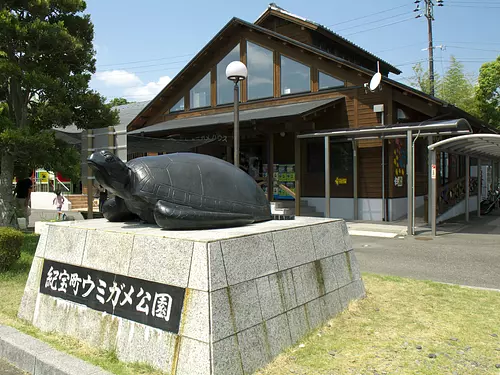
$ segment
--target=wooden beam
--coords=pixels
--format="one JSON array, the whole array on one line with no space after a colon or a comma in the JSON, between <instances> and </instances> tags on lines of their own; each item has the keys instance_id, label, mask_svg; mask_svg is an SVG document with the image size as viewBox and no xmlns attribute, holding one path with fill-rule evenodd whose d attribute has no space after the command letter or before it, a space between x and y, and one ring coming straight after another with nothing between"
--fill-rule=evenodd
<instances>
[{"instance_id":1,"label":"wooden beam","mask_svg":"<svg viewBox=\"0 0 500 375\"><path fill-rule=\"evenodd\" d=\"M267 154L268 168L267 184L268 188L267 193L267 197L269 202L272 202L273 198L273 191L274 183L273 185L274 178L273 180L274 166L274 135L275 134L272 133L268 134L267 146L267 148L268 156Z\"/></svg>"},{"instance_id":2,"label":"wooden beam","mask_svg":"<svg viewBox=\"0 0 500 375\"><path fill-rule=\"evenodd\" d=\"M210 83L211 87L210 88L211 98L210 98L212 108L217 106L217 67L216 65L212 67L210 74Z\"/></svg>"},{"instance_id":3,"label":"wooden beam","mask_svg":"<svg viewBox=\"0 0 500 375\"><path fill-rule=\"evenodd\" d=\"M433 104L426 100L413 96L409 95L405 95L398 90L392 90L393 101L397 102L415 110L424 114L428 116L433 117L437 115L438 111L437 105Z\"/></svg>"},{"instance_id":4,"label":"wooden beam","mask_svg":"<svg viewBox=\"0 0 500 375\"><path fill-rule=\"evenodd\" d=\"M188 90L185 94L184 99L184 103L185 111L189 111L191 106L190 99L190 91Z\"/></svg>"},{"instance_id":5,"label":"wooden beam","mask_svg":"<svg viewBox=\"0 0 500 375\"><path fill-rule=\"evenodd\" d=\"M274 97L277 98L281 97L281 70L280 55L278 51L274 51L273 53L274 69Z\"/></svg>"},{"instance_id":6,"label":"wooden beam","mask_svg":"<svg viewBox=\"0 0 500 375\"><path fill-rule=\"evenodd\" d=\"M393 94L393 90L391 86L385 90L386 94L386 104L385 113L386 119L385 123L386 125L390 125L395 123L394 112L393 97L392 92Z\"/></svg>"},{"instance_id":7,"label":"wooden beam","mask_svg":"<svg viewBox=\"0 0 500 375\"><path fill-rule=\"evenodd\" d=\"M359 102L358 93L357 90L354 94L353 98L354 114L354 128L358 128L359 124Z\"/></svg>"},{"instance_id":8,"label":"wooden beam","mask_svg":"<svg viewBox=\"0 0 500 375\"><path fill-rule=\"evenodd\" d=\"M300 217L301 213L301 192L300 188L301 174L302 167L301 162L301 139L298 138L299 133L295 133L295 145L294 149L295 157L294 155L295 163L295 215Z\"/></svg>"},{"instance_id":9,"label":"wooden beam","mask_svg":"<svg viewBox=\"0 0 500 375\"><path fill-rule=\"evenodd\" d=\"M311 70L311 91L314 92L318 92L319 90L319 72L317 68L316 67L312 67Z\"/></svg>"},{"instance_id":10,"label":"wooden beam","mask_svg":"<svg viewBox=\"0 0 500 375\"><path fill-rule=\"evenodd\" d=\"M241 37L240 42L240 58L241 62L247 66L248 62L247 55L247 46L246 39ZM243 102L247 102L248 98L248 80L245 80L241 82L240 87L240 96L241 96L240 100L243 104Z\"/></svg>"}]
</instances>

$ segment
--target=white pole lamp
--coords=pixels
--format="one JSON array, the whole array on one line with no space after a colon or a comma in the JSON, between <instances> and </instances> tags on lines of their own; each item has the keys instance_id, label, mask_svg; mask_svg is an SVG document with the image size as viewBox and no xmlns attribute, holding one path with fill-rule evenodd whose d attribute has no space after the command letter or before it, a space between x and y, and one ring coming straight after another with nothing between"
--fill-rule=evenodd
<instances>
[{"instance_id":1,"label":"white pole lamp","mask_svg":"<svg viewBox=\"0 0 500 375\"><path fill-rule=\"evenodd\" d=\"M229 80L234 82L234 166L239 167L240 156L239 147L239 90L238 83L243 80L247 78L248 73L247 68L242 62L238 61L233 61L227 66L226 71L226 76Z\"/></svg>"}]
</instances>

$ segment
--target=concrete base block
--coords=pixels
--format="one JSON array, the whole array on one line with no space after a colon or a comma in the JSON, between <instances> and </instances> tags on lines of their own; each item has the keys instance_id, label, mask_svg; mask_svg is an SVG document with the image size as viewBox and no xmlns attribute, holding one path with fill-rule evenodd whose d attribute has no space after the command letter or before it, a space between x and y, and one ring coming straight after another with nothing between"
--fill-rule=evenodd
<instances>
[{"instance_id":1,"label":"concrete base block","mask_svg":"<svg viewBox=\"0 0 500 375\"><path fill-rule=\"evenodd\" d=\"M128 362L143 362L173 375L247 375L264 366L282 352L344 309L351 300L364 297L365 289L344 220L303 217L288 221L272 221L238 228L204 231L166 231L153 226L134 223L111 223L103 219L83 221L47 223L40 227L41 237L18 314L44 331L55 331L83 340L94 346L115 351L120 360ZM58 358L43 360L39 365L48 369ZM153 317L163 319L173 325L151 324ZM54 280L54 271L48 267L61 267ZM168 294L157 292L167 287ZM27 360L33 369L36 362ZM87 300L80 296L85 290Z\"/></svg>"}]
</instances>

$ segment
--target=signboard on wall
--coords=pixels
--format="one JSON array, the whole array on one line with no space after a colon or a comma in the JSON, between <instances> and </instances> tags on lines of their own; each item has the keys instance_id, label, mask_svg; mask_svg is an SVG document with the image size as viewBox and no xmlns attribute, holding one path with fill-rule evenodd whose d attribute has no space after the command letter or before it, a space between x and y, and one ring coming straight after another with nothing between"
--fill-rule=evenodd
<instances>
[{"instance_id":1,"label":"signboard on wall","mask_svg":"<svg viewBox=\"0 0 500 375\"><path fill-rule=\"evenodd\" d=\"M173 286L106 272L53 261L45 259L40 284L40 293L59 298L83 305L95 310L104 312L150 326L178 334L185 293L185 289Z\"/></svg>"}]
</instances>

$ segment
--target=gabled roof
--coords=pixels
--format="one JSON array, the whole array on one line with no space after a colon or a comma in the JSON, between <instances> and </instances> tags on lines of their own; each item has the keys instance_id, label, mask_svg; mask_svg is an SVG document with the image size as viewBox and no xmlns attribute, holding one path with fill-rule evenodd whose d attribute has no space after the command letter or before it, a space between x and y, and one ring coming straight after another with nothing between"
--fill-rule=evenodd
<instances>
[{"instance_id":1,"label":"gabled roof","mask_svg":"<svg viewBox=\"0 0 500 375\"><path fill-rule=\"evenodd\" d=\"M171 88L178 85L181 78L203 58L211 48L221 41L224 36L228 36L234 34L232 27L237 26L242 26L253 31L257 31L274 38L278 40L326 58L371 76L376 72L365 68L305 43L303 43L268 29L245 21L238 18L234 17L205 45L163 89L158 93L156 97L151 100L136 117L132 120L130 124L140 117L147 117L144 114L151 111L157 101L161 98L166 96L166 92Z\"/></svg>"},{"instance_id":2,"label":"gabled roof","mask_svg":"<svg viewBox=\"0 0 500 375\"><path fill-rule=\"evenodd\" d=\"M117 109L119 117L119 123L115 126L127 126L146 106L150 101L142 101L140 102L136 102L123 105L117 106L112 107L112 109Z\"/></svg>"},{"instance_id":3,"label":"gabled roof","mask_svg":"<svg viewBox=\"0 0 500 375\"><path fill-rule=\"evenodd\" d=\"M381 64L386 66L391 73L398 74L402 73L399 69L373 54L345 38L323 25L316 22L294 14L278 6L274 3L270 3L268 7L259 17L254 23L259 26L268 17L272 15L287 19L287 20L298 23L309 28L320 32L328 37L328 38L341 43L357 51L361 55L363 55L371 60L380 61Z\"/></svg>"},{"instance_id":4,"label":"gabled roof","mask_svg":"<svg viewBox=\"0 0 500 375\"><path fill-rule=\"evenodd\" d=\"M324 58L349 67L370 77L376 72L360 66L317 48L308 44L303 43L268 29L245 21L238 18L234 17L216 34L154 98L130 121L129 126L139 118L147 118L146 113L150 112L158 100L163 108L162 99L167 96L166 92L181 82L181 78L191 70L196 69L197 62L207 55L208 51L219 43L227 43L223 39L223 37L231 35L235 32L231 29L235 26L241 26L259 32L283 42L318 55ZM460 117L464 117L478 125L488 132L498 132L491 127L484 124L480 120L442 100L399 82L383 76L382 81L392 86L411 93L424 99L444 107L449 107L450 111L455 111L459 113Z\"/></svg>"}]
</instances>

